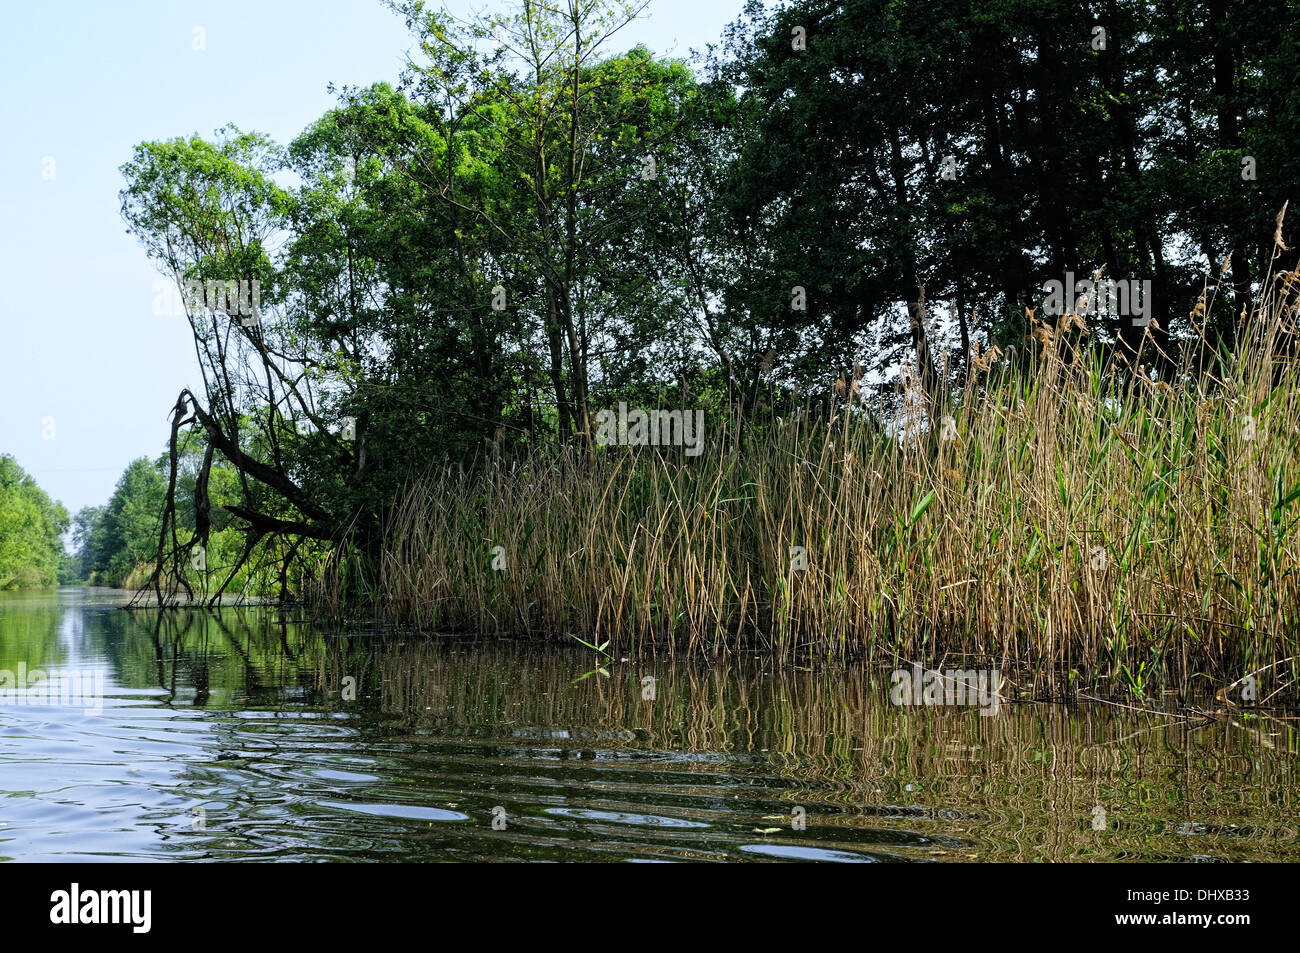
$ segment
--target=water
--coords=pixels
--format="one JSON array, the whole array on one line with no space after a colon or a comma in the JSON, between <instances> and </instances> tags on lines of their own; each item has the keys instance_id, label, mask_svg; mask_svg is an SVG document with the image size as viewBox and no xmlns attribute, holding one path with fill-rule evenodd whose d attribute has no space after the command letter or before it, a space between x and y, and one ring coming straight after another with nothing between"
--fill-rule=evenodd
<instances>
[{"instance_id":1,"label":"water","mask_svg":"<svg viewBox=\"0 0 1300 953\"><path fill-rule=\"evenodd\" d=\"M120 611L126 593L71 589L53 593L0 594L0 671L43 671L47 684L71 685L74 672L91 691L45 704L0 703L0 859L29 860L725 860L730 861L1297 860L1300 819L1294 797L1298 740L1286 720L1232 718L1200 723L1103 706L1006 705L989 717L973 709L899 708L888 705L888 680L862 672L773 671L758 658L730 665L609 661L602 676L589 649L450 639L399 639L372 633L326 633L270 609L165 615ZM102 676L102 707L91 694Z\"/></svg>"}]
</instances>

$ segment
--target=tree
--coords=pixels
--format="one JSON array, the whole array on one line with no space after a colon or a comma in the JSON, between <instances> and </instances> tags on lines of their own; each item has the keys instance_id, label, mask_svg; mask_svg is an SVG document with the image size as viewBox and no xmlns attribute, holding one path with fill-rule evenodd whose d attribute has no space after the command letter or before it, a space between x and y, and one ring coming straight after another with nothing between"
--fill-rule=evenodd
<instances>
[{"instance_id":1,"label":"tree","mask_svg":"<svg viewBox=\"0 0 1300 953\"><path fill-rule=\"evenodd\" d=\"M0 455L0 589L46 588L57 584L63 551L60 537L68 527L69 517L62 504L52 501L10 455Z\"/></svg>"},{"instance_id":2,"label":"tree","mask_svg":"<svg viewBox=\"0 0 1300 953\"><path fill-rule=\"evenodd\" d=\"M258 135L227 127L216 144L195 138L141 144L123 170L122 215L152 257L181 284L257 281L262 291L255 320L227 301L189 299L186 311L203 377L202 393L182 392L175 405L153 585L163 601L186 587L193 549L206 544L212 528L207 476L214 460L225 460L238 476L243 499L220 504L248 534L247 554L272 538L351 539L364 553L372 550L387 507L419 464L475 453L487 439L499 448L505 434L538 435L554 423L561 443L590 436L589 398L594 360L662 344L683 316L655 276L657 262L641 241L672 214L647 160L673 158L673 140L696 85L683 65L657 62L644 50L600 60L598 51L634 8L586 2L558 6L526 2L517 16L491 20L455 37L443 17L406 7L432 62L412 73L409 97L384 85L342 92L340 104L284 150ZM194 534L179 533L178 464L188 428L209 448L194 484ZM469 40L485 31L501 36L522 59L511 68L477 56ZM295 172L302 186L283 190L272 177L283 168ZM549 410L537 390L548 377L554 399Z\"/></svg>"},{"instance_id":3,"label":"tree","mask_svg":"<svg viewBox=\"0 0 1300 953\"><path fill-rule=\"evenodd\" d=\"M1283 3L1113 1L1094 5L1018 0L914 2L797 0L774 9L755 0L729 32L713 73L741 90L741 114L756 123L733 164L730 207L740 236L755 236L757 269L740 273L735 295L757 314L792 283L807 287L807 311L786 322L808 344L782 341L807 361L801 377L850 364L874 339L867 329L882 327L874 365L885 368L903 356L931 381L934 352L945 345L924 312L946 313L960 338L951 365L959 372L974 339L1018 341L1043 298L1042 283L1065 275L1151 281L1153 328L1135 327L1129 315L1090 315L1090 324L1129 359L1142 346L1166 348L1169 332L1191 333L1185 321L1208 272L1216 272L1230 250L1235 301L1211 317L1213 330L1229 330L1270 259L1275 219L1300 171L1289 144L1299 117L1284 89L1295 68L1297 42ZM1247 152L1261 169L1258 182L1242 178ZM921 285L930 308L916 309ZM913 305L899 335L903 303Z\"/></svg>"},{"instance_id":4,"label":"tree","mask_svg":"<svg viewBox=\"0 0 1300 953\"><path fill-rule=\"evenodd\" d=\"M593 406L626 398L707 401L737 419L739 440L801 389L827 401L848 375L892 389L891 375L915 376L932 409L966 379L975 349L1022 342L1041 314L1046 282L1093 276L1150 283L1150 328L1116 312L1087 317L1096 345L1130 368L1200 337L1187 316L1209 271L1231 252L1229 307L1209 307L1209 342L1231 336L1243 298L1259 288L1279 211L1300 172L1290 146L1300 120L1290 89L1300 47L1280 0L1117 0L1089 6L1055 0L798 0L778 5L752 0L698 75L685 63L612 47L640 0L519 0L508 12L461 23L418 0L396 0L420 46L399 84L353 88L285 148L229 125L211 143L197 136L140 144L123 170L122 214L152 258L185 289L204 289L186 308L202 379L174 403L150 583L164 602L195 585L216 599L248 565L279 560L281 579L318 543L372 568L392 502L410 478L429 466L478 467L529 447L591 448ZM229 528L244 539L230 561L195 575L192 556ZM212 295L227 283L261 289L252 313L242 293ZM1248 157L1259 166L1257 182L1237 171Z\"/></svg>"},{"instance_id":5,"label":"tree","mask_svg":"<svg viewBox=\"0 0 1300 953\"><path fill-rule=\"evenodd\" d=\"M112 586L120 586L138 574L139 569L150 565L155 557L159 523L162 511L165 486L162 474L144 457L131 462L121 476L107 505L99 508L85 508L77 514L73 539L78 543L87 579Z\"/></svg>"}]
</instances>

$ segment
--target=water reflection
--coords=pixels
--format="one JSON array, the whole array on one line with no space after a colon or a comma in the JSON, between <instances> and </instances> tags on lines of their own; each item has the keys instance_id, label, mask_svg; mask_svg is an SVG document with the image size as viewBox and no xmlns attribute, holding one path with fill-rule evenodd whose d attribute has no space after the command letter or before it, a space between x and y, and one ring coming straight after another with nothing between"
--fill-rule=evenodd
<instances>
[{"instance_id":1,"label":"water reflection","mask_svg":"<svg viewBox=\"0 0 1300 953\"><path fill-rule=\"evenodd\" d=\"M594 668L590 650L448 639L396 639L369 632L323 633L302 620L259 609L159 614L119 611L122 594L67 589L59 594L0 596L0 668L91 669L105 673L102 714L59 705L0 703L0 857L39 860L96 858L754 860L900 861L1162 859L1296 859L1297 810L1292 797L1297 740L1285 721L1236 719L1196 725L1107 706L1004 705L994 717L970 708L897 708L887 704L889 678L857 668L835 674L767 670L758 659L727 665L608 662L609 677L576 678Z\"/></svg>"}]
</instances>

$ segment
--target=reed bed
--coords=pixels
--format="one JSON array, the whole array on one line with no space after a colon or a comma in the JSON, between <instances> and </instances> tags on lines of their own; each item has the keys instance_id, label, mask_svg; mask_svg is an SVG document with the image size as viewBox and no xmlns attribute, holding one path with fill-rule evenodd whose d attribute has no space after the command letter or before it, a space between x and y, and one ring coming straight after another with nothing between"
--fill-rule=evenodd
<instances>
[{"instance_id":1,"label":"reed bed","mask_svg":"<svg viewBox=\"0 0 1300 953\"><path fill-rule=\"evenodd\" d=\"M1221 688L1253 674L1264 702L1296 685L1300 485L1295 468L1300 384L1290 356L1296 321L1296 275L1272 276L1255 308L1242 316L1232 345L1215 348L1197 323L1214 301L1208 289L1190 316L1190 332L1161 351L1149 333L1130 360L1092 337L1085 314L1038 322L1014 356L976 353L967 381L932 408L910 379L889 411L872 405L855 374L839 378L827 399L747 430L742 447L734 421L710 427L705 452L692 458L670 448L612 446L434 471L413 482L391 511L377 561L337 557L314 592L318 606L340 614L358 594L385 623L422 630L580 638L609 655L760 652L777 663L845 659L932 661L960 657L1043 674L1041 683L1054 690L1077 675L1146 696L1175 675L1184 687L1205 676Z\"/></svg>"}]
</instances>

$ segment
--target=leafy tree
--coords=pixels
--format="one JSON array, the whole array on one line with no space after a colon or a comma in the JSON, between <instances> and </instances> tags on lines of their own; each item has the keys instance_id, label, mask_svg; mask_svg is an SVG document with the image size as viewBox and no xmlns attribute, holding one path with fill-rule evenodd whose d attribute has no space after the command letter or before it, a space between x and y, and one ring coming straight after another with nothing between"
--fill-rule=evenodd
<instances>
[{"instance_id":1,"label":"leafy tree","mask_svg":"<svg viewBox=\"0 0 1300 953\"><path fill-rule=\"evenodd\" d=\"M106 507L102 506L82 507L73 517L70 534L73 553L69 581L91 581L96 562L100 560L100 549L103 545L103 523Z\"/></svg>"},{"instance_id":2,"label":"leafy tree","mask_svg":"<svg viewBox=\"0 0 1300 953\"><path fill-rule=\"evenodd\" d=\"M101 508L88 508L78 512L73 538L78 542L87 578L102 584L120 586L137 576L138 570L150 564L155 556L165 488L164 478L145 457L131 462L121 476L107 505Z\"/></svg>"},{"instance_id":3,"label":"leafy tree","mask_svg":"<svg viewBox=\"0 0 1300 953\"><path fill-rule=\"evenodd\" d=\"M625 0L519 0L507 11L462 23L418 0L394 0L420 45L399 83L341 90L338 103L285 147L229 125L210 142L197 136L140 144L123 169L122 215L153 259L179 282L259 282L259 313L209 297L186 308L203 380L177 397L166 454L153 470L162 484L152 555L142 557L146 525L112 506L77 523L83 565L114 579L147 562L160 599L195 585L215 595L275 563L282 581L323 546L373 561L392 502L411 477L434 465L482 466L485 459L531 447L590 448L593 414L602 402L672 400L733 415L741 438L801 389L823 399L861 364L883 392L900 370L916 374L933 402L964 381L975 349L1023 342L1049 281L1093 276L1151 282L1149 330L1116 313L1089 318L1099 346L1126 362L1160 360L1172 343L1231 338L1243 300L1261 287L1279 213L1300 173L1292 146L1300 121L1290 82L1300 62L1297 32L1283 0L1111 0L1090 4L1057 0L752 0L698 70L640 48L615 52L617 32L643 5ZM1227 259L1229 293L1192 327L1187 316L1210 271ZM190 570L196 546L220 554L220 573ZM140 470L128 497L153 500L156 484ZM1295 251L1271 265L1293 270Z\"/></svg>"},{"instance_id":4,"label":"leafy tree","mask_svg":"<svg viewBox=\"0 0 1300 953\"><path fill-rule=\"evenodd\" d=\"M945 312L959 334L951 364L960 370L975 338L1017 341L1026 331L1025 309L1040 305L1044 280L1091 276L1101 267L1107 277L1152 281L1153 341L1163 347L1169 332L1182 328L1208 270L1216 270L1230 252L1235 301L1211 318L1212 330L1229 331L1270 257L1276 217L1300 173L1291 143L1298 117L1284 78L1295 74L1297 39L1284 2L1112 2L1088 4L1035 0L926 0L798 0L774 8L755 0L728 33L713 72L742 91L740 115L755 123L732 164L730 204L737 234L755 237L757 269L740 272L732 293L757 315L797 283L808 287L808 309L772 323L782 349L803 358L802 379L849 365L866 350L882 368L903 357L935 381L931 360L945 343L925 313ZM1131 354L1144 334L1126 315L1092 322ZM1258 180L1243 180L1242 161L1249 152L1259 165ZM931 308L916 308L922 285ZM802 49L791 37L801 29L807 37Z\"/></svg>"},{"instance_id":5,"label":"leafy tree","mask_svg":"<svg viewBox=\"0 0 1300 953\"><path fill-rule=\"evenodd\" d=\"M62 504L52 501L10 455L0 455L0 589L43 588L57 585L63 550L60 537L68 527L69 517Z\"/></svg>"}]
</instances>

